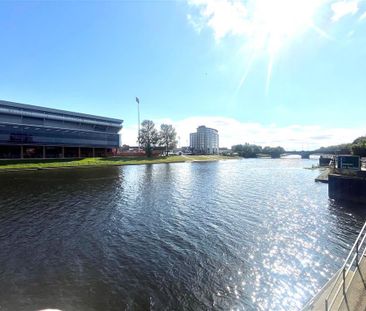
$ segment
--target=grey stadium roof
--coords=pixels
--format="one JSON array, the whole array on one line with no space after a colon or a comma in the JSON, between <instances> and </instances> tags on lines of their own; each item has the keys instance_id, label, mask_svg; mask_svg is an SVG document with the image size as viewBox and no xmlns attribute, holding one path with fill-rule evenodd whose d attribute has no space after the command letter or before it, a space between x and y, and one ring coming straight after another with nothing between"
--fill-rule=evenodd
<instances>
[{"instance_id":1,"label":"grey stadium roof","mask_svg":"<svg viewBox=\"0 0 366 311\"><path fill-rule=\"evenodd\" d=\"M6 106L10 108L20 108L25 109L42 112L46 112L65 115L70 116L76 116L84 118L97 120L102 121L107 121L122 124L124 120L120 119L112 118L93 115L82 113L68 111L64 110L49 108L33 105L18 103L2 100L0 100L0 106Z\"/></svg>"}]
</instances>

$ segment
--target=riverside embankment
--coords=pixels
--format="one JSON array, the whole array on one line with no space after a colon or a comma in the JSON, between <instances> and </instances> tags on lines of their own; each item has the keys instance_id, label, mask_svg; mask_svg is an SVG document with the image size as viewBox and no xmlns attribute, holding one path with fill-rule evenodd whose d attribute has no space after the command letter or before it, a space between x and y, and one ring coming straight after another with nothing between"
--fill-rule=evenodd
<instances>
[{"instance_id":1,"label":"riverside embankment","mask_svg":"<svg viewBox=\"0 0 366 311\"><path fill-rule=\"evenodd\" d=\"M339 170L335 169L328 177L329 191L329 198L337 200L344 200L362 204L366 204L366 171L353 171Z\"/></svg>"},{"instance_id":2,"label":"riverside embankment","mask_svg":"<svg viewBox=\"0 0 366 311\"><path fill-rule=\"evenodd\" d=\"M112 166L133 165L155 164L164 163L194 162L201 161L215 161L233 159L238 159L235 157L212 155L184 155L182 156L154 157L153 158L141 157L113 157L95 158L73 159L36 159L14 160L0 160L0 172L13 171L32 170L53 169L62 168L66 169L77 168L100 167Z\"/></svg>"}]
</instances>

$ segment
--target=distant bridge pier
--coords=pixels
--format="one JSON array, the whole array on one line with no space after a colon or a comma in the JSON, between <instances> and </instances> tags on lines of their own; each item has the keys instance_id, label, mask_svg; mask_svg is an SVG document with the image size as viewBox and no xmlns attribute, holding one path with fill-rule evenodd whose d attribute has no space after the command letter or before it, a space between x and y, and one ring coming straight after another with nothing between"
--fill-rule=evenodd
<instances>
[{"instance_id":1,"label":"distant bridge pier","mask_svg":"<svg viewBox=\"0 0 366 311\"><path fill-rule=\"evenodd\" d=\"M308 152L301 152L301 154L300 154L302 159L310 159L310 154L312 153Z\"/></svg>"}]
</instances>

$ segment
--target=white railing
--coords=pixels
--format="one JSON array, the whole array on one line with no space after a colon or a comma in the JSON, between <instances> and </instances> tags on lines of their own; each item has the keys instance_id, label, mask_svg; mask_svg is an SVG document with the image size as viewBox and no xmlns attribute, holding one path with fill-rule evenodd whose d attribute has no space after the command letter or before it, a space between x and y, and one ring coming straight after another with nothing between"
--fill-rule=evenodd
<instances>
[{"instance_id":1,"label":"white railing","mask_svg":"<svg viewBox=\"0 0 366 311\"><path fill-rule=\"evenodd\" d=\"M352 267L355 265L358 270L359 265L366 251L366 222L365 222L343 265L338 274L330 291L325 300L325 310L328 311L334 310L338 310L346 296L349 288L352 282L355 272L347 279ZM336 300L338 302L336 305Z\"/></svg>"}]
</instances>

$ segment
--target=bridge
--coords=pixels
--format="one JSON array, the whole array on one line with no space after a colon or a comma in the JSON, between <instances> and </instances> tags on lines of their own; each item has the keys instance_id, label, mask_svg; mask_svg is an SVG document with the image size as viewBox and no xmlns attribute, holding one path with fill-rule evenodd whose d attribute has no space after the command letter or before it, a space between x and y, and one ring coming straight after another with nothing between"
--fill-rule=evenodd
<instances>
[{"instance_id":1,"label":"bridge","mask_svg":"<svg viewBox=\"0 0 366 311\"><path fill-rule=\"evenodd\" d=\"M302 159L309 159L311 155L315 155L322 156L326 158L331 158L335 155L333 154L329 154L323 153L316 151L286 151L285 153L281 154L281 156L292 155L296 155L301 156Z\"/></svg>"},{"instance_id":2,"label":"bridge","mask_svg":"<svg viewBox=\"0 0 366 311\"><path fill-rule=\"evenodd\" d=\"M302 159L309 159L310 157L310 155L320 155L320 153L312 151L287 151L281 156L292 155L297 155L301 156Z\"/></svg>"}]
</instances>

